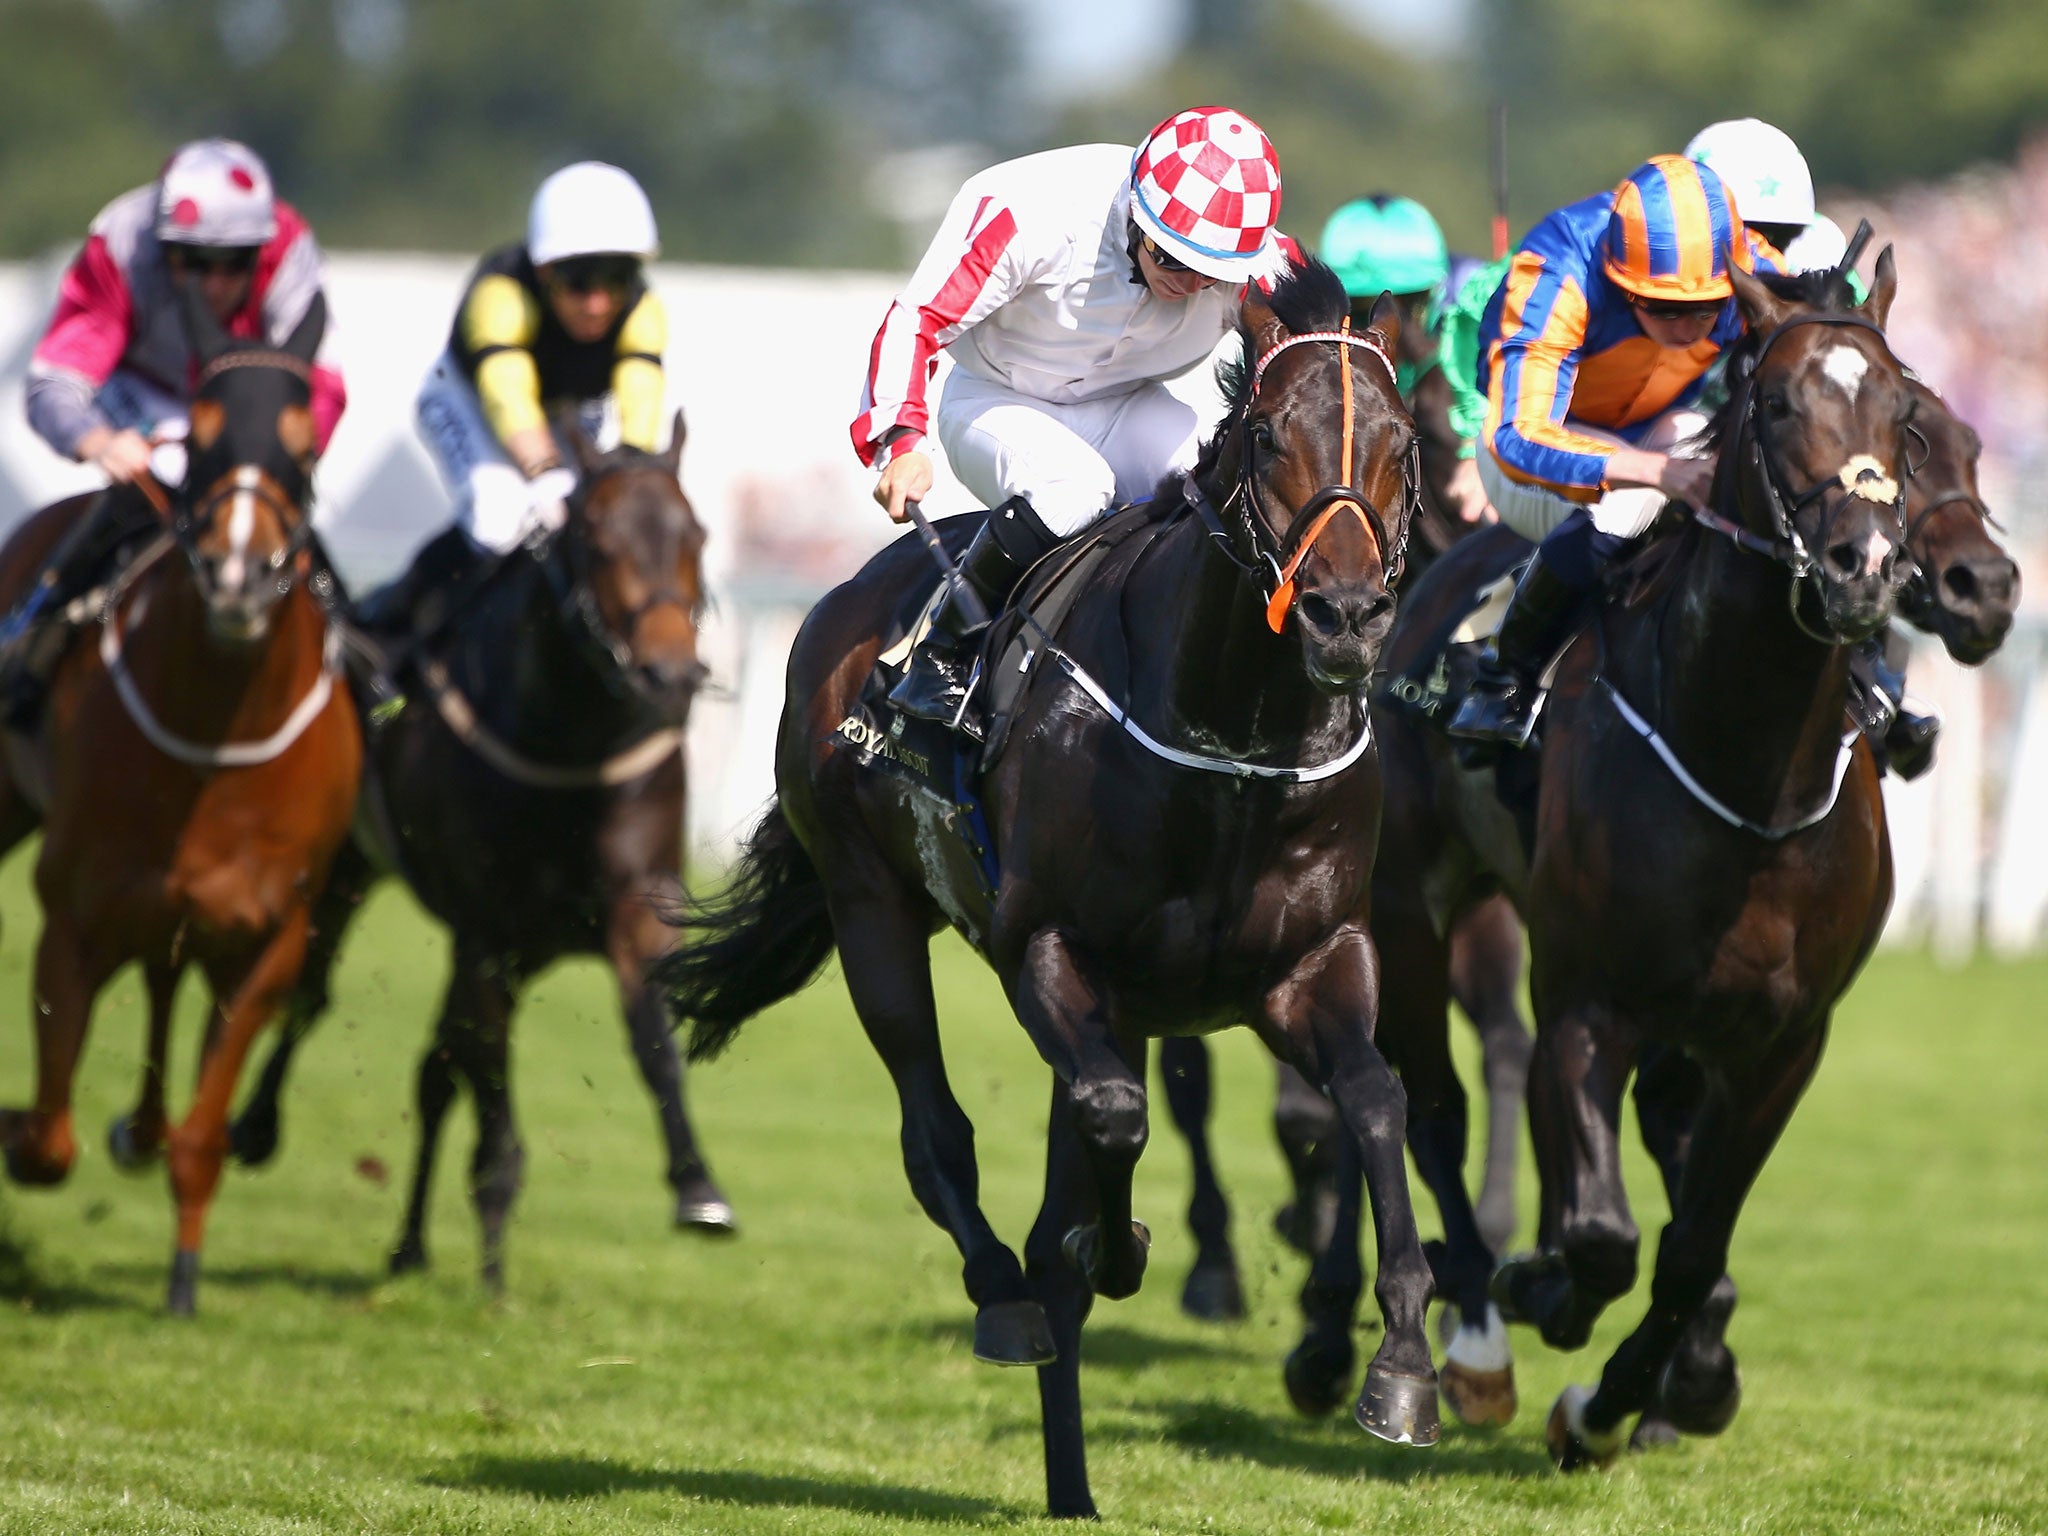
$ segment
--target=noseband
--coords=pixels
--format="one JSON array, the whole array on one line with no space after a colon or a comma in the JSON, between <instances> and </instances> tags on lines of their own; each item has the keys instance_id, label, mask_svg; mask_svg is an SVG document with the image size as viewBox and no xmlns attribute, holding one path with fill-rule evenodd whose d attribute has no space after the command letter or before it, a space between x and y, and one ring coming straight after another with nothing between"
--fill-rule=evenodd
<instances>
[{"instance_id":1,"label":"noseband","mask_svg":"<svg viewBox=\"0 0 2048 1536\"><path fill-rule=\"evenodd\" d=\"M1823 513L1819 542L1824 549L1834 520L1851 498L1877 500L1860 484L1866 475L1883 473L1880 465L1864 471L1855 484L1845 483L1840 471L1794 497L1782 485L1766 428L1758 410L1757 373L1774 344L1790 330L1811 324L1863 328L1883 339L1882 328L1861 316L1842 314L1802 314L1785 320L1768 333L1750 362L1737 415L1746 465L1757 472L1775 537L1766 537L1712 510L1694 514L1699 524L1786 568L1791 579L1787 597L1794 622L1807 636L1828 645L1840 643L1837 638L1815 629L1801 613L1800 598L1809 585L1816 598L1824 597L1817 561L1798 532L1793 518L1832 490L1844 493ZM1909 459L1888 503L1897 524L1899 549L1906 550L1905 483L1914 471Z\"/></svg>"},{"instance_id":2,"label":"noseband","mask_svg":"<svg viewBox=\"0 0 2048 1536\"><path fill-rule=\"evenodd\" d=\"M1256 361L1245 400L1233 426L1242 440L1239 477L1223 509L1233 513L1254 556L1244 561L1190 475L1184 477L1184 493L1209 524L1211 533L1238 567L1256 579L1266 595L1265 614L1269 629L1279 634L1295 594L1294 578L1315 543L1340 511L1350 510L1370 534L1382 559L1385 582L1391 587L1397 580L1404 560L1408 531L1420 496L1419 444L1412 443L1403 481L1407 504L1399 543L1391 540L1381 513L1353 484L1353 385L1349 348L1362 347L1379 361L1391 381L1398 377L1393 361L1374 335L1351 331L1348 315L1338 331L1304 333L1287 337L1271 347ZM1276 542L1260 494L1248 424L1265 372L1282 351L1308 343L1337 344L1341 371L1343 409L1341 481L1317 490L1296 512Z\"/></svg>"}]
</instances>

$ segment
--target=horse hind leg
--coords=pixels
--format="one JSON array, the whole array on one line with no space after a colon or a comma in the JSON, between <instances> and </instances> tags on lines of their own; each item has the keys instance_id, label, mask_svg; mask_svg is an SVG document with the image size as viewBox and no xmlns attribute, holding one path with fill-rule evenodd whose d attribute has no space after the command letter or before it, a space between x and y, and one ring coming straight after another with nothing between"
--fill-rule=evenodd
<instances>
[{"instance_id":1,"label":"horse hind leg","mask_svg":"<svg viewBox=\"0 0 2048 1536\"><path fill-rule=\"evenodd\" d=\"M1345 1132L1334 1103L1288 1062L1276 1062L1276 1092L1273 1120L1275 1135L1290 1173L1294 1196L1274 1216L1274 1230L1290 1247L1312 1260L1329 1245L1339 1203L1338 1171Z\"/></svg>"},{"instance_id":2,"label":"horse hind leg","mask_svg":"<svg viewBox=\"0 0 2048 1536\"><path fill-rule=\"evenodd\" d=\"M72 1107L73 1086L93 1003L113 967L92 951L67 913L45 898L48 916L37 947L31 1005L36 1041L36 1090L31 1108L0 1110L0 1143L4 1143L7 1174L20 1184L41 1186L61 1183L69 1174L78 1154Z\"/></svg>"},{"instance_id":3,"label":"horse hind leg","mask_svg":"<svg viewBox=\"0 0 2048 1536\"><path fill-rule=\"evenodd\" d=\"M1095 1518L1096 1511L1088 1481L1079 1379L1081 1333L1096 1294L1070 1256L1067 1236L1098 1216L1077 1114L1069 1087L1055 1076L1049 1115L1045 1190L1041 1209L1026 1243L1026 1274L1037 1306L1042 1307L1057 1354L1039 1367L1038 1375L1048 1512L1056 1518Z\"/></svg>"},{"instance_id":4,"label":"horse hind leg","mask_svg":"<svg viewBox=\"0 0 2048 1536\"><path fill-rule=\"evenodd\" d=\"M963 1258L963 1285L977 1310L973 1349L976 1359L1001 1366L1039 1366L1054 1358L1054 1344L1044 1311L1027 1289L1023 1265L997 1236L980 1207L973 1127L951 1090L942 1054L930 974L929 927L913 898L892 883L874 887L843 882L830 892L830 909L846 985L863 1028L894 1082L901 1106L903 1163L914 1196L932 1221L951 1236Z\"/></svg>"},{"instance_id":5,"label":"horse hind leg","mask_svg":"<svg viewBox=\"0 0 2048 1536\"><path fill-rule=\"evenodd\" d=\"M505 962L468 955L458 946L450 996L459 998L456 1062L467 1078L477 1110L478 1132L471 1165L470 1193L480 1222L480 1278L487 1291L498 1296L504 1289L504 1239L510 1213L523 1184L525 1156L514 1118L510 1089L509 1035L517 978Z\"/></svg>"},{"instance_id":6,"label":"horse hind leg","mask_svg":"<svg viewBox=\"0 0 2048 1536\"><path fill-rule=\"evenodd\" d=\"M667 1177L675 1197L673 1220L676 1229L722 1237L739 1231L732 1207L713 1177L696 1143L686 1110L683 1066L660 989L648 982L648 968L669 947L674 932L663 922L654 900L638 892L613 903L607 945L620 990L630 1041L640 1073L654 1099L667 1153Z\"/></svg>"},{"instance_id":7,"label":"horse hind leg","mask_svg":"<svg viewBox=\"0 0 2048 1536\"><path fill-rule=\"evenodd\" d=\"M136 1106L128 1114L116 1116L108 1128L109 1153L116 1166L127 1172L141 1172L162 1156L167 1127L164 1084L169 1037L177 987L182 967L152 961L144 967L149 1010L149 1022L142 1081Z\"/></svg>"},{"instance_id":8,"label":"horse hind leg","mask_svg":"<svg viewBox=\"0 0 2048 1536\"><path fill-rule=\"evenodd\" d=\"M1509 1251L1516 1226L1516 1183L1532 1038L1517 1005L1522 956L1519 920L1507 898L1495 895L1470 910L1452 925L1450 948L1451 991L1481 1039L1483 1074L1488 1096L1487 1139L1481 1191L1476 1207L1479 1233L1495 1255Z\"/></svg>"},{"instance_id":9,"label":"horse hind leg","mask_svg":"<svg viewBox=\"0 0 2048 1536\"><path fill-rule=\"evenodd\" d=\"M1198 1037L1169 1037L1160 1043L1160 1073L1172 1119L1189 1148L1193 1175L1188 1220L1197 1245L1197 1258L1182 1288L1180 1303L1183 1313L1201 1321L1230 1321L1243 1318L1246 1309L1240 1276L1229 1234L1229 1208L1215 1171L1208 1133L1212 1097L1210 1059L1206 1043Z\"/></svg>"},{"instance_id":10,"label":"horse hind leg","mask_svg":"<svg viewBox=\"0 0 2048 1536\"><path fill-rule=\"evenodd\" d=\"M415 1088L415 1108L419 1125L419 1140L407 1209L399 1240L389 1256L388 1269L395 1276L426 1268L430 1260L424 1232L443 1123L459 1086L457 1059L466 1025L457 1014L456 979L451 977L434 1033L417 1069Z\"/></svg>"}]
</instances>

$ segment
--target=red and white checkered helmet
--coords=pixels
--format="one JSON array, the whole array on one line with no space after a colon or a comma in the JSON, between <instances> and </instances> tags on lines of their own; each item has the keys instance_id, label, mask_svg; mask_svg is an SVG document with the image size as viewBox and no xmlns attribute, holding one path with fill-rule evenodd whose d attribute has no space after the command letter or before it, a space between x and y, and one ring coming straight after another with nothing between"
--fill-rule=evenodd
<instances>
[{"instance_id":1,"label":"red and white checkered helmet","mask_svg":"<svg viewBox=\"0 0 2048 1536\"><path fill-rule=\"evenodd\" d=\"M1131 209L1136 223L1156 244L1194 270L1218 279L1240 282L1265 275L1274 263L1274 228L1280 211L1282 188L1276 151L1262 129L1243 114L1224 107L1206 106L1182 111L1159 125L1138 148L1132 166Z\"/></svg>"},{"instance_id":2,"label":"red and white checkered helmet","mask_svg":"<svg viewBox=\"0 0 2048 1536\"><path fill-rule=\"evenodd\" d=\"M159 181L155 233L159 242L217 247L261 247L276 235L277 225L272 180L262 160L243 143L217 138L190 142L177 150L166 164Z\"/></svg>"}]
</instances>

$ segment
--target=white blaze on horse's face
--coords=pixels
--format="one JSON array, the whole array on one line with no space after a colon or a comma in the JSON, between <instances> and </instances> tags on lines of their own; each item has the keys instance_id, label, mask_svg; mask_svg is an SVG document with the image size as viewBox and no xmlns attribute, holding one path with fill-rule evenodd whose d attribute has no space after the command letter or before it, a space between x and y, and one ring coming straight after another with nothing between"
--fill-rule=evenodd
<instances>
[{"instance_id":1,"label":"white blaze on horse's face","mask_svg":"<svg viewBox=\"0 0 2048 1536\"><path fill-rule=\"evenodd\" d=\"M1839 344L1831 348L1823 361L1822 370L1827 378L1841 388L1853 405L1869 368L1869 361L1860 350L1847 344Z\"/></svg>"},{"instance_id":2,"label":"white blaze on horse's face","mask_svg":"<svg viewBox=\"0 0 2048 1536\"><path fill-rule=\"evenodd\" d=\"M230 505L227 532L230 552L221 567L219 581L222 591L238 595L247 580L248 570L247 551L255 529L256 513L255 495L262 471L252 465L244 465L235 471L235 490Z\"/></svg>"}]
</instances>

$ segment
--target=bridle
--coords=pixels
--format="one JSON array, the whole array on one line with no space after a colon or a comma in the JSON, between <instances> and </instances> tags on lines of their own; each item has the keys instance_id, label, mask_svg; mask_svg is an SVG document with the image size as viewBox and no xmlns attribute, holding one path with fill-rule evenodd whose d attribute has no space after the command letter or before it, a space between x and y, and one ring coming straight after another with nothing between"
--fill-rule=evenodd
<instances>
[{"instance_id":1,"label":"bridle","mask_svg":"<svg viewBox=\"0 0 2048 1536\"><path fill-rule=\"evenodd\" d=\"M1405 498L1398 542L1391 538L1380 510L1354 484L1353 384L1350 348L1363 348L1378 360L1391 382L1398 378L1395 363L1373 333L1352 331L1348 315L1337 331L1307 332L1282 338L1257 359L1232 427L1240 442L1238 478L1223 506L1252 552L1250 561L1239 554L1236 537L1224 527L1191 473L1183 477L1183 493L1208 524L1212 536L1237 566L1261 585L1268 628L1279 634L1295 594L1295 577L1313 546L1340 511L1351 511L1371 536L1382 559L1385 583L1392 588L1402 569L1409 530L1420 501L1419 443L1411 442L1402 482ZM1340 482L1319 488L1295 513L1276 540L1259 491L1250 419L1264 375L1277 357L1290 348L1311 343L1336 344L1341 369L1343 414Z\"/></svg>"},{"instance_id":2,"label":"bridle","mask_svg":"<svg viewBox=\"0 0 2048 1536\"><path fill-rule=\"evenodd\" d=\"M1771 348L1789 331L1810 324L1866 329L1883 340L1882 328L1859 315L1818 313L1796 315L1783 321L1767 334L1748 363L1735 416L1739 423L1741 465L1757 477L1774 536L1765 536L1712 510L1694 513L1698 524L1784 567L1789 574L1788 603L1793 622L1810 638L1832 646L1841 640L1810 623L1802 612L1801 597L1810 592L1817 600L1825 597L1819 565L1793 522L1797 515L1832 491L1843 493L1823 511L1819 542L1826 549L1832 524L1851 499L1866 499L1890 506L1897 523L1899 549L1905 552L1908 535L1905 513L1906 484L1915 469L1908 458L1889 502L1879 501L1864 482L1873 475L1868 468L1850 485L1839 472L1795 495L1785 489L1758 403L1758 373Z\"/></svg>"},{"instance_id":3,"label":"bridle","mask_svg":"<svg viewBox=\"0 0 2048 1536\"><path fill-rule=\"evenodd\" d=\"M615 692L622 686L650 706L660 707L666 701L644 682L635 660L630 638L649 613L664 607L676 607L695 621L701 616L702 599L692 600L669 570L642 601L625 611L623 629L606 618L596 594L590 522L587 515L589 492L601 475L581 480L567 499L568 520L563 531L564 558L559 561L545 559L545 543L534 548L556 598L559 611L570 630L602 665L600 669Z\"/></svg>"}]
</instances>

